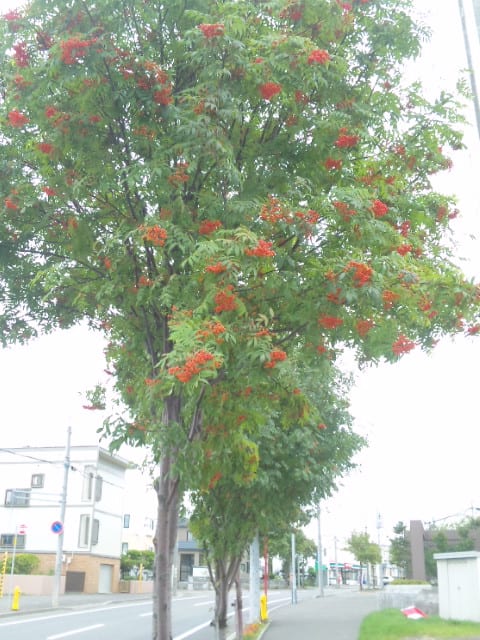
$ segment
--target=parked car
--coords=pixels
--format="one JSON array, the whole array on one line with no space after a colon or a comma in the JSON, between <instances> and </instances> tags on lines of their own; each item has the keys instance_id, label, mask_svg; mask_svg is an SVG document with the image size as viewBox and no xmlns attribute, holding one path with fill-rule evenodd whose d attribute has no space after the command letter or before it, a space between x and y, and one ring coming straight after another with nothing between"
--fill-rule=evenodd
<instances>
[{"instance_id":1,"label":"parked car","mask_svg":"<svg viewBox=\"0 0 480 640\"><path fill-rule=\"evenodd\" d=\"M391 576L386 575L384 576L383 577L383 585L385 586L389 584L394 581L394 578Z\"/></svg>"}]
</instances>

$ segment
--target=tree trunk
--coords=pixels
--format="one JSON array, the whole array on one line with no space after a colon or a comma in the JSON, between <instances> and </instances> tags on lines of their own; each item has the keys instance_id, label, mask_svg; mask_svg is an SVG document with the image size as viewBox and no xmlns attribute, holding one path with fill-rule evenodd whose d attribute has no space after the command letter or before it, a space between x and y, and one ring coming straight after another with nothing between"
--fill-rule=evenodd
<instances>
[{"instance_id":1,"label":"tree trunk","mask_svg":"<svg viewBox=\"0 0 480 640\"><path fill-rule=\"evenodd\" d=\"M224 640L227 634L229 601L229 594L234 582L236 587L236 628L238 634L238 624L240 624L240 638L243 625L242 608L242 600L240 578L240 567L242 555L237 557L233 557L228 560L217 560L215 563L215 573L213 583L215 591L215 614L213 624L216 630L216 638L219 640Z\"/></svg>"},{"instance_id":2,"label":"tree trunk","mask_svg":"<svg viewBox=\"0 0 480 640\"><path fill-rule=\"evenodd\" d=\"M172 598L172 571L177 534L180 497L177 478L171 474L174 460L173 455L161 455L159 467L159 476L155 483L158 503L157 512L157 523L155 539L155 570L153 604L153 640L172 640L171 602ZM167 399L164 412L164 421L168 424L178 423L180 403L178 398L172 397Z\"/></svg>"},{"instance_id":3,"label":"tree trunk","mask_svg":"<svg viewBox=\"0 0 480 640\"><path fill-rule=\"evenodd\" d=\"M216 563L216 577L215 593L216 597L215 606L215 625L219 632L219 638L221 639L225 637L226 633L228 609L228 599L229 585L225 566L224 562L220 561Z\"/></svg>"},{"instance_id":4,"label":"tree trunk","mask_svg":"<svg viewBox=\"0 0 480 640\"><path fill-rule=\"evenodd\" d=\"M240 571L238 568L235 578L235 590L236 594L235 609L235 616L236 640L242 640L243 634L243 606L242 591L240 577Z\"/></svg>"}]
</instances>

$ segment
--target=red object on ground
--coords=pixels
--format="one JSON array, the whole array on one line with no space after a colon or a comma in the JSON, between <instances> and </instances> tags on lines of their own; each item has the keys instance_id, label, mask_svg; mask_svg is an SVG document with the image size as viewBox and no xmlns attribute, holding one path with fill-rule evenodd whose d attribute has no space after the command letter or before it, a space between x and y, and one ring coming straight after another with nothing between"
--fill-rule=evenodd
<instances>
[{"instance_id":1,"label":"red object on ground","mask_svg":"<svg viewBox=\"0 0 480 640\"><path fill-rule=\"evenodd\" d=\"M412 619L417 619L426 618L427 614L421 610L413 606L409 607L408 607L401 610L402 612L407 618Z\"/></svg>"}]
</instances>

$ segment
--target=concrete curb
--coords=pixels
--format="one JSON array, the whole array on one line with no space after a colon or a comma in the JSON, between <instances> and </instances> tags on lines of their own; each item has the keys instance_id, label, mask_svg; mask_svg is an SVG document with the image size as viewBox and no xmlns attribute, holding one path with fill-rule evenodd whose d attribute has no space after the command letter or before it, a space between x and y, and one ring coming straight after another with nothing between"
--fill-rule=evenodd
<instances>
[{"instance_id":1,"label":"concrete curb","mask_svg":"<svg viewBox=\"0 0 480 640\"><path fill-rule=\"evenodd\" d=\"M269 622L271 621L267 621L263 626L263 627L257 639L258 640L260 640L264 634L268 629L271 623Z\"/></svg>"}]
</instances>

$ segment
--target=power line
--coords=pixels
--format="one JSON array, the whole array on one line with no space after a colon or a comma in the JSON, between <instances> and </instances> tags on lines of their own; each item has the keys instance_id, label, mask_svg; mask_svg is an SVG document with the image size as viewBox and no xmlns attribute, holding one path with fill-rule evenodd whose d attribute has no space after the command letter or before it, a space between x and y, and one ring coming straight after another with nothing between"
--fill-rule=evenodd
<instances>
[{"instance_id":1,"label":"power line","mask_svg":"<svg viewBox=\"0 0 480 640\"><path fill-rule=\"evenodd\" d=\"M27 458L37 462L58 466L63 465L63 460L54 461L45 459L10 449L0 447L0 451L2 451L14 455ZM89 472L84 470L83 471L74 465L70 465L70 470L78 473L86 479L90 478L89 477ZM125 487L121 485L117 484L105 479L97 473L95 476L97 478L102 477L102 481L106 484L120 489L124 489Z\"/></svg>"},{"instance_id":2,"label":"power line","mask_svg":"<svg viewBox=\"0 0 480 640\"><path fill-rule=\"evenodd\" d=\"M37 462L41 462L54 465L57 464L62 464L62 460L56 461L48 460L37 457L23 453L10 449L4 448L0 448L0 452L1 451L22 457L28 458L33 460Z\"/></svg>"},{"instance_id":3,"label":"power line","mask_svg":"<svg viewBox=\"0 0 480 640\"><path fill-rule=\"evenodd\" d=\"M465 514L469 511L471 511L473 516L474 511L480 511L480 507L475 507L471 506L466 508L462 511L452 514L426 522L429 526L434 525L437 523L442 522L451 518L453 518L461 516L465 516Z\"/></svg>"}]
</instances>

